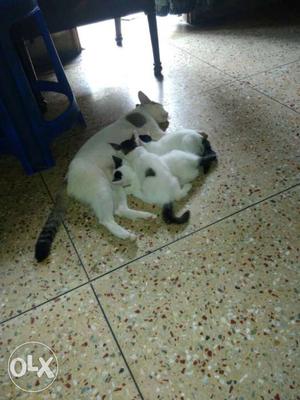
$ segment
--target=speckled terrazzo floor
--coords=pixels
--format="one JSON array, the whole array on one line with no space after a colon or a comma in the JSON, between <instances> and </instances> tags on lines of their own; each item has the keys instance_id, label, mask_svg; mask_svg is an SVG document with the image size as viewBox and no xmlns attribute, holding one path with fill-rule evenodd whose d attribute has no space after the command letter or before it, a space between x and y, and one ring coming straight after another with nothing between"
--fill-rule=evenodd
<instances>
[{"instance_id":1,"label":"speckled terrazzo floor","mask_svg":"<svg viewBox=\"0 0 300 400\"><path fill-rule=\"evenodd\" d=\"M143 17L123 21L124 48L114 47L114 24L110 22L81 29L82 44L86 49L76 61L66 66L66 72L88 123L86 131L77 128L57 139L53 146L58 166L35 177L25 177L17 163L8 158L1 158L0 194L1 352L1 399L20 399L221 400L300 400L299 303L300 232L300 23L293 18L248 21L198 29L186 25L177 18L159 20L161 51L165 79L161 84L152 77L152 61L145 21ZM149 222L120 222L139 235L136 244L120 242L100 228L90 210L72 201L63 227L60 231L47 263L38 266L33 258L33 248L37 234L51 207L52 197L59 186L69 161L82 143L99 129L133 107L139 88L165 105L171 115L171 130L181 126L205 129L219 155L219 164L206 178L196 181L190 197L177 208L191 208L192 218L188 225L180 229L164 225L160 220ZM55 350L59 365L59 376L49 389L36 394L21 391L12 384L6 371L9 354L20 344L33 340L43 342ZM152 208L132 200L137 207ZM91 32L99 39L90 42Z\"/></svg>"}]
</instances>

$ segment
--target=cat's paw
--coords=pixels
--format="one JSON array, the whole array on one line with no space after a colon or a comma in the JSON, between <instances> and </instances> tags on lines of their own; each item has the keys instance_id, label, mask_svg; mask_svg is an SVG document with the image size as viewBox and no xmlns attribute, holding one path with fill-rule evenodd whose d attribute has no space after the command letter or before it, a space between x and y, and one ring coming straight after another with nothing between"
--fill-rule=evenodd
<instances>
[{"instance_id":1,"label":"cat's paw","mask_svg":"<svg viewBox=\"0 0 300 400\"><path fill-rule=\"evenodd\" d=\"M130 232L126 230L125 230L121 233L123 234L119 234L118 237L123 240L128 240L133 242L136 241L137 237L135 234Z\"/></svg>"},{"instance_id":2,"label":"cat's paw","mask_svg":"<svg viewBox=\"0 0 300 400\"><path fill-rule=\"evenodd\" d=\"M144 212L143 214L143 218L146 219L151 219L153 220L157 218L157 215L154 214L149 212Z\"/></svg>"},{"instance_id":3,"label":"cat's paw","mask_svg":"<svg viewBox=\"0 0 300 400\"><path fill-rule=\"evenodd\" d=\"M137 240L137 236L135 234L131 233L130 232L128 238L131 242L135 242Z\"/></svg>"},{"instance_id":4,"label":"cat's paw","mask_svg":"<svg viewBox=\"0 0 300 400\"><path fill-rule=\"evenodd\" d=\"M182 189L183 196L184 195L186 195L192 188L192 184L190 183L188 183L184 185Z\"/></svg>"}]
</instances>

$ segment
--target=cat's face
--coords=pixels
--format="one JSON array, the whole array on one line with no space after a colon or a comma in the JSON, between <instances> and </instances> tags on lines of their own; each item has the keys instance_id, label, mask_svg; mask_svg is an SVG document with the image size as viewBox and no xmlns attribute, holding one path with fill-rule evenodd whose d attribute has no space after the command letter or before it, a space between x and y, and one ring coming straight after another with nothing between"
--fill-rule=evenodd
<instances>
[{"instance_id":1,"label":"cat's face","mask_svg":"<svg viewBox=\"0 0 300 400\"><path fill-rule=\"evenodd\" d=\"M153 117L163 131L166 131L169 125L169 117L168 113L163 107L160 103L151 102L151 103L139 106L137 107L143 107L146 111L149 114Z\"/></svg>"},{"instance_id":2,"label":"cat's face","mask_svg":"<svg viewBox=\"0 0 300 400\"><path fill-rule=\"evenodd\" d=\"M123 159L123 162L121 166L113 171L113 176L112 183L115 185L119 185L123 187L128 194L134 193L136 191L138 184L137 178L135 173L131 167Z\"/></svg>"},{"instance_id":3,"label":"cat's face","mask_svg":"<svg viewBox=\"0 0 300 400\"><path fill-rule=\"evenodd\" d=\"M112 182L115 185L120 185L124 187L125 188L133 185L135 181L136 175L131 167L126 160L123 159L117 156L112 156L114 167Z\"/></svg>"},{"instance_id":4,"label":"cat's face","mask_svg":"<svg viewBox=\"0 0 300 400\"><path fill-rule=\"evenodd\" d=\"M158 124L160 128L165 132L169 125L169 115L167 111L163 108L162 104L152 101L142 92L140 91L138 94L139 99L141 103L140 105L137 105L137 108L142 107L146 110L146 112L150 114L155 120Z\"/></svg>"}]
</instances>

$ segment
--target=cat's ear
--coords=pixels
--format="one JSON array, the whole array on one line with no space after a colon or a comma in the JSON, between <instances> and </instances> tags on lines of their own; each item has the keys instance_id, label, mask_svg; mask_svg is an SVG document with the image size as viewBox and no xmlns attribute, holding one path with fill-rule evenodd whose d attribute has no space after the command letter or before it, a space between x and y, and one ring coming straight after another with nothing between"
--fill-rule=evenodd
<instances>
[{"instance_id":1,"label":"cat's ear","mask_svg":"<svg viewBox=\"0 0 300 400\"><path fill-rule=\"evenodd\" d=\"M113 149L117 151L121 151L122 147L121 149L121 145L114 143L109 143L113 148Z\"/></svg>"},{"instance_id":2,"label":"cat's ear","mask_svg":"<svg viewBox=\"0 0 300 400\"><path fill-rule=\"evenodd\" d=\"M139 135L139 139L144 143L148 143L152 141L152 139L150 135Z\"/></svg>"},{"instance_id":3,"label":"cat's ear","mask_svg":"<svg viewBox=\"0 0 300 400\"><path fill-rule=\"evenodd\" d=\"M138 97L140 101L140 102L143 106L143 104L148 104L152 103L150 99L141 91L138 92Z\"/></svg>"},{"instance_id":4,"label":"cat's ear","mask_svg":"<svg viewBox=\"0 0 300 400\"><path fill-rule=\"evenodd\" d=\"M131 137L129 138L131 139L128 139L120 143L120 145L118 145L120 150L124 150L130 145L136 144L136 137L134 133L133 133Z\"/></svg>"},{"instance_id":5,"label":"cat's ear","mask_svg":"<svg viewBox=\"0 0 300 400\"><path fill-rule=\"evenodd\" d=\"M122 166L123 162L124 161L120 158L113 155L112 157L114 162L115 169L117 169Z\"/></svg>"},{"instance_id":6,"label":"cat's ear","mask_svg":"<svg viewBox=\"0 0 300 400\"><path fill-rule=\"evenodd\" d=\"M122 184L123 180L123 175L121 171L115 171L114 173L112 182L115 184Z\"/></svg>"}]
</instances>

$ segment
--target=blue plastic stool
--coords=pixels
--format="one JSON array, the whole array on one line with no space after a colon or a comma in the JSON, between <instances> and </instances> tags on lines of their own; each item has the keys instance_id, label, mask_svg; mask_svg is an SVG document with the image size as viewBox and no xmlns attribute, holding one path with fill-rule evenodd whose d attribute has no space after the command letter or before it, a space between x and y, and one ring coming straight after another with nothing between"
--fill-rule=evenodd
<instances>
[{"instance_id":1,"label":"blue plastic stool","mask_svg":"<svg viewBox=\"0 0 300 400\"><path fill-rule=\"evenodd\" d=\"M78 122L85 127L85 122L64 72L63 68L41 12L35 0L0 0L0 110L2 121L0 125L0 154L6 152L16 155L22 163L27 174L31 174L50 167L54 165L54 161L50 151L50 144L53 139L64 131L69 129ZM25 72L18 52L11 34L12 28L24 22L25 18L31 18L34 22L43 39L58 82L30 80ZM35 92L58 92L66 96L69 102L68 108L53 120L45 120L36 99Z\"/></svg>"}]
</instances>

